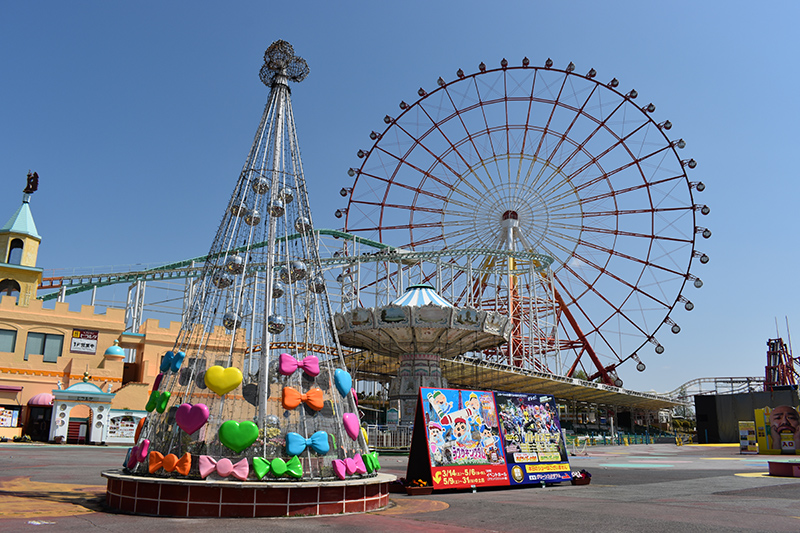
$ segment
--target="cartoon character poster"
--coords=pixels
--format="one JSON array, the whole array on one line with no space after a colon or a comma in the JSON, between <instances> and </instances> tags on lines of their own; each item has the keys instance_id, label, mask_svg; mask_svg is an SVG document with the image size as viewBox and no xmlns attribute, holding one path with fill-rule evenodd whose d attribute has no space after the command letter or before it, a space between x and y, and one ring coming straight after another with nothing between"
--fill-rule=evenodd
<instances>
[{"instance_id":1,"label":"cartoon character poster","mask_svg":"<svg viewBox=\"0 0 800 533\"><path fill-rule=\"evenodd\" d=\"M556 402L552 396L518 393L496 392L495 396L497 410L501 426L503 441L503 449L508 467L511 484L517 484L568 481L571 477L566 447L561 430Z\"/></svg>"},{"instance_id":2,"label":"cartoon character poster","mask_svg":"<svg viewBox=\"0 0 800 533\"><path fill-rule=\"evenodd\" d=\"M474 485L508 485L508 474L500 443L500 431L493 393L484 391L420 388L420 401L423 408L427 444L434 488L465 488Z\"/></svg>"},{"instance_id":3,"label":"cartoon character poster","mask_svg":"<svg viewBox=\"0 0 800 533\"><path fill-rule=\"evenodd\" d=\"M791 405L779 405L755 410L755 419L758 447L758 454L787 454L794 455L800 453L800 410Z\"/></svg>"}]
</instances>

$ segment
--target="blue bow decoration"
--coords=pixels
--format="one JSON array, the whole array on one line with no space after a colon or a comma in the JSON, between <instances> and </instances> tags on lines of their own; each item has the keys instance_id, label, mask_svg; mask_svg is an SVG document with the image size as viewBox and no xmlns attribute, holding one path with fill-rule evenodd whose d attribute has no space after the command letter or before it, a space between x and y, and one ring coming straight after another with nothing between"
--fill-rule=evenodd
<instances>
[{"instance_id":1,"label":"blue bow decoration","mask_svg":"<svg viewBox=\"0 0 800 533\"><path fill-rule=\"evenodd\" d=\"M286 434L286 451L287 455L292 456L300 455L308 446L318 454L324 454L328 452L330 448L328 440L328 434L323 431L316 431L308 440L298 433L290 432Z\"/></svg>"},{"instance_id":2,"label":"blue bow decoration","mask_svg":"<svg viewBox=\"0 0 800 533\"><path fill-rule=\"evenodd\" d=\"M173 372L177 372L181 365L185 357L185 352L181 351L175 353L171 351L167 351L161 363L160 368L160 372L166 372L171 369Z\"/></svg>"}]
</instances>

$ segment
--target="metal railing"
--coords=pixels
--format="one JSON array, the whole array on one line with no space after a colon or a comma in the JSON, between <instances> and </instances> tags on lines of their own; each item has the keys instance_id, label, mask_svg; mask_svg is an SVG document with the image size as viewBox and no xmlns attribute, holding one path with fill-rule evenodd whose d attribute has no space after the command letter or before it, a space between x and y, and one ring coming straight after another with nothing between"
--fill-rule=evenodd
<instances>
[{"instance_id":1,"label":"metal railing","mask_svg":"<svg viewBox=\"0 0 800 533\"><path fill-rule=\"evenodd\" d=\"M410 449L413 427L407 426L399 426L395 428L390 428L384 425L371 425L367 427L368 442L371 449L386 451L407 451Z\"/></svg>"}]
</instances>

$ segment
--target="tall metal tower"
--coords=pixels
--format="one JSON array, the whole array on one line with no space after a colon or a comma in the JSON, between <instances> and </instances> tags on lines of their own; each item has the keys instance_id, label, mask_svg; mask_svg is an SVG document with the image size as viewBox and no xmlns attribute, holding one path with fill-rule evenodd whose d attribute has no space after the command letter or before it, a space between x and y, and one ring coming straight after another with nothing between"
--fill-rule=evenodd
<instances>
[{"instance_id":1,"label":"tall metal tower","mask_svg":"<svg viewBox=\"0 0 800 533\"><path fill-rule=\"evenodd\" d=\"M149 414L142 435L151 441L150 449L179 456L185 452L232 459L260 457L268 461L280 457L287 462L297 456L303 467L302 480L335 478L332 462L369 451L359 425L350 376L345 372L341 348L332 326L332 311L321 270L318 244L312 220L291 103L289 82L300 82L310 73L307 65L286 41L276 41L267 49L259 77L271 91L256 134L210 248L202 275L193 288L190 311L172 350L167 353L161 366L162 375L148 406ZM206 409L208 418L201 428L185 421L203 418Z\"/></svg>"}]
</instances>

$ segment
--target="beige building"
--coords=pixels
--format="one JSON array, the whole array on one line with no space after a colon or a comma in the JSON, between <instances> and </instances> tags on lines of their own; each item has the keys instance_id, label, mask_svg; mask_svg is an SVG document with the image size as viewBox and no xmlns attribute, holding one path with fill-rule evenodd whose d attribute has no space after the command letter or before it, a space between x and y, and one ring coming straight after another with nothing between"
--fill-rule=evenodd
<instances>
[{"instance_id":1,"label":"beige building","mask_svg":"<svg viewBox=\"0 0 800 533\"><path fill-rule=\"evenodd\" d=\"M37 231L30 208L31 194L25 193L20 207L0 230L0 393L0 439L27 435L36 440L54 440L64 442L132 442L136 422L144 415L149 390L158 372L159 359L174 344L179 324L163 329L149 320L137 334L125 334L125 310L109 308L100 313L92 306L82 306L80 311L71 311L65 302L55 303L54 309L45 309L36 294L42 280L42 270L36 263L41 238ZM131 348L134 362L126 364L123 348Z\"/></svg>"}]
</instances>

